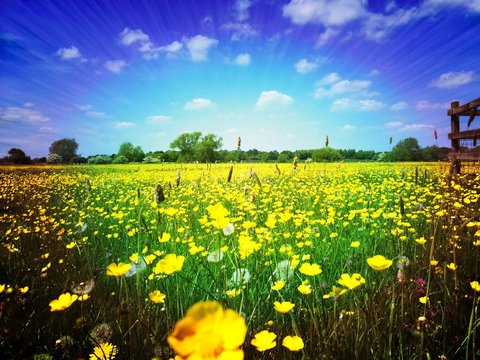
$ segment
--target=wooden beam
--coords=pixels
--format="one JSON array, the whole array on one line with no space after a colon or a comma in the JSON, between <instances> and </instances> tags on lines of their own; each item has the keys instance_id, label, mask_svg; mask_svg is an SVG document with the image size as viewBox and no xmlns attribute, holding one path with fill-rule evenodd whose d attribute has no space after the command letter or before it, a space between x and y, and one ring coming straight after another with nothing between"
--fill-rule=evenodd
<instances>
[{"instance_id":1,"label":"wooden beam","mask_svg":"<svg viewBox=\"0 0 480 360\"><path fill-rule=\"evenodd\" d=\"M480 140L480 129L475 129L473 130L461 131L448 134L448 139L452 140L455 139L474 139L476 138Z\"/></svg>"},{"instance_id":2,"label":"wooden beam","mask_svg":"<svg viewBox=\"0 0 480 360\"><path fill-rule=\"evenodd\" d=\"M453 102L452 103L452 108L448 110L448 114L449 116L461 114L466 113L465 116L466 115L470 115L465 112L467 112L470 110L475 109L480 106L480 98L477 99L469 102L461 106L460 107L458 102ZM454 106L454 103L456 103L457 106Z\"/></svg>"},{"instance_id":3,"label":"wooden beam","mask_svg":"<svg viewBox=\"0 0 480 360\"><path fill-rule=\"evenodd\" d=\"M480 161L480 152L459 153L457 153L453 152L448 154L450 160L454 160L473 161Z\"/></svg>"},{"instance_id":4,"label":"wooden beam","mask_svg":"<svg viewBox=\"0 0 480 360\"><path fill-rule=\"evenodd\" d=\"M460 116L471 116L472 110L471 110L469 111L468 111L464 113L458 114ZM476 110L475 112L475 116L480 116L480 110Z\"/></svg>"}]
</instances>

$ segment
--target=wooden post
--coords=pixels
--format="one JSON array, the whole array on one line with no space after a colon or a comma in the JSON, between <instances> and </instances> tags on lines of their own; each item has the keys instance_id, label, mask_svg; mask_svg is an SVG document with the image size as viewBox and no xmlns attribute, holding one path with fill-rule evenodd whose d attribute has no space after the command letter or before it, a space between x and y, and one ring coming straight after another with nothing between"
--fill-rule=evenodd
<instances>
[{"instance_id":1,"label":"wooden post","mask_svg":"<svg viewBox=\"0 0 480 360\"><path fill-rule=\"evenodd\" d=\"M451 116L451 134L459 133L460 129L460 117L458 114L452 115ZM454 152L454 156L460 152L460 140L458 139L452 138L451 143L452 151ZM454 174L459 174L461 170L461 165L460 160L455 157L452 160L452 166ZM459 101L451 101L451 107L452 113L454 109L459 107Z\"/></svg>"}]
</instances>

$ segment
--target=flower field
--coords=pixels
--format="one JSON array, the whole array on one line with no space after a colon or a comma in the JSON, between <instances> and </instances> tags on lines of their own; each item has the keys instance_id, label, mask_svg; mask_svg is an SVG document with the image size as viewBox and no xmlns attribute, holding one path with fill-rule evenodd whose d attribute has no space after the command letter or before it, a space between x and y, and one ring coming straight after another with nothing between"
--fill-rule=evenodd
<instances>
[{"instance_id":1,"label":"flower field","mask_svg":"<svg viewBox=\"0 0 480 360\"><path fill-rule=\"evenodd\" d=\"M25 359L171 359L365 359L468 359L480 357L480 342L476 331L479 326L480 177L470 173L448 180L448 164L302 164L295 170L289 164L186 164L44 167L3 167L0 176L0 358Z\"/></svg>"}]
</instances>

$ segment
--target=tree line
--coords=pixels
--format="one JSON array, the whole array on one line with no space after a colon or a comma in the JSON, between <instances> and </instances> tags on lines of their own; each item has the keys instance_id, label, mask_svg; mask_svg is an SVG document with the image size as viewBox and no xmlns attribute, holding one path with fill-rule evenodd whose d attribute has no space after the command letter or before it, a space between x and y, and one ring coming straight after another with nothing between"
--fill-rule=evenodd
<instances>
[{"instance_id":1,"label":"tree line","mask_svg":"<svg viewBox=\"0 0 480 360\"><path fill-rule=\"evenodd\" d=\"M65 138L53 142L49 148L49 153L47 157L31 159L21 149L13 148L8 151L8 156L0 159L0 163L7 164L30 164L35 163L70 164L109 164L178 162L182 163L191 162L211 163L216 162L276 162L283 163L297 161L331 162L338 161L446 161L451 148L432 146L421 148L416 138L410 137L400 141L393 147L391 151L381 152L350 149L336 149L328 146L327 141L324 147L316 149L291 151L287 150L279 152L275 150L269 151L261 151L256 149L240 150L240 137L237 150L222 150L223 139L213 134L204 134L200 132L182 133L170 143L170 150L144 152L140 146L135 146L129 142L122 143L116 153L111 155L101 154L85 157L77 154L78 144L74 138Z\"/></svg>"}]
</instances>

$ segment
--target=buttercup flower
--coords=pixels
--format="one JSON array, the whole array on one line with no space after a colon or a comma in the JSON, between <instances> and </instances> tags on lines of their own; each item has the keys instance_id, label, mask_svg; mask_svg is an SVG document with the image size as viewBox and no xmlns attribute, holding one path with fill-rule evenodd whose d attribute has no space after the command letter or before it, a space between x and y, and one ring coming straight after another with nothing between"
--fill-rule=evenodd
<instances>
[{"instance_id":1,"label":"buttercup flower","mask_svg":"<svg viewBox=\"0 0 480 360\"><path fill-rule=\"evenodd\" d=\"M132 264L128 264L120 262L121 263L115 264L117 263L113 263L107 266L107 275L110 276L120 277L125 275L130 269Z\"/></svg>"},{"instance_id":2,"label":"buttercup flower","mask_svg":"<svg viewBox=\"0 0 480 360\"><path fill-rule=\"evenodd\" d=\"M175 359L183 360L222 359L243 360L243 352L240 348L244 341L247 330L244 319L238 314L232 310L224 310L218 302L212 301L206 302L200 302L192 306L187 312L185 317L176 324L172 332L167 339L168 343L178 355Z\"/></svg>"},{"instance_id":3,"label":"buttercup flower","mask_svg":"<svg viewBox=\"0 0 480 360\"><path fill-rule=\"evenodd\" d=\"M342 274L340 279L336 282L341 285L346 287L350 290L352 290L361 285L365 283L365 279L359 274L355 273L350 276L349 274Z\"/></svg>"},{"instance_id":4,"label":"buttercup flower","mask_svg":"<svg viewBox=\"0 0 480 360\"><path fill-rule=\"evenodd\" d=\"M391 266L393 262L392 261L385 258L384 256L380 255L376 255L372 257L367 259L367 262L369 266L375 270L379 271L384 270Z\"/></svg>"},{"instance_id":5,"label":"buttercup flower","mask_svg":"<svg viewBox=\"0 0 480 360\"><path fill-rule=\"evenodd\" d=\"M470 285L473 290L477 292L480 292L480 285L478 281L474 281L470 282Z\"/></svg>"},{"instance_id":6,"label":"buttercup flower","mask_svg":"<svg viewBox=\"0 0 480 360\"><path fill-rule=\"evenodd\" d=\"M287 313L295 307L295 304L292 303L287 301L285 302L281 302L275 301L274 304L274 309L279 312L282 313Z\"/></svg>"},{"instance_id":7,"label":"buttercup flower","mask_svg":"<svg viewBox=\"0 0 480 360\"><path fill-rule=\"evenodd\" d=\"M165 274L169 275L182 269L185 258L184 256L178 256L175 254L167 254L163 259L159 260L153 270L154 274Z\"/></svg>"},{"instance_id":8,"label":"buttercup flower","mask_svg":"<svg viewBox=\"0 0 480 360\"><path fill-rule=\"evenodd\" d=\"M322 271L319 265L317 264L304 263L300 266L299 271L303 274L309 276L314 276L320 274Z\"/></svg>"},{"instance_id":9,"label":"buttercup flower","mask_svg":"<svg viewBox=\"0 0 480 360\"><path fill-rule=\"evenodd\" d=\"M272 285L271 289L274 290L278 291L279 290L283 289L285 285L285 281L281 280L276 280L278 281L275 281L274 285Z\"/></svg>"},{"instance_id":10,"label":"buttercup flower","mask_svg":"<svg viewBox=\"0 0 480 360\"><path fill-rule=\"evenodd\" d=\"M330 293L323 295L324 300L325 299L328 299L332 297L336 298L335 299L344 294L348 292L348 290L347 289L343 289L335 286L332 286L332 290Z\"/></svg>"},{"instance_id":11,"label":"buttercup flower","mask_svg":"<svg viewBox=\"0 0 480 360\"><path fill-rule=\"evenodd\" d=\"M276 334L273 333L266 330L263 330L255 335L254 339L251 340L251 344L257 348L257 350L262 352L273 348L276 346Z\"/></svg>"},{"instance_id":12,"label":"buttercup flower","mask_svg":"<svg viewBox=\"0 0 480 360\"><path fill-rule=\"evenodd\" d=\"M149 296L150 300L155 303L164 303L164 301L166 297L166 295L162 293L158 290L155 290L151 292L150 291Z\"/></svg>"},{"instance_id":13,"label":"buttercup flower","mask_svg":"<svg viewBox=\"0 0 480 360\"><path fill-rule=\"evenodd\" d=\"M52 300L49 304L49 305L51 307L50 312L57 311L62 311L66 309L72 305L78 298L78 295L74 294L66 293L65 294L61 294L58 299Z\"/></svg>"},{"instance_id":14,"label":"buttercup flower","mask_svg":"<svg viewBox=\"0 0 480 360\"><path fill-rule=\"evenodd\" d=\"M288 350L293 351L298 351L304 348L304 343L301 337L297 336L287 336L283 339L282 344L282 346L286 347Z\"/></svg>"},{"instance_id":15,"label":"buttercup flower","mask_svg":"<svg viewBox=\"0 0 480 360\"><path fill-rule=\"evenodd\" d=\"M95 347L93 352L90 356L90 360L110 360L114 359L118 351L116 346L110 343L106 342L107 343L102 343Z\"/></svg>"}]
</instances>

